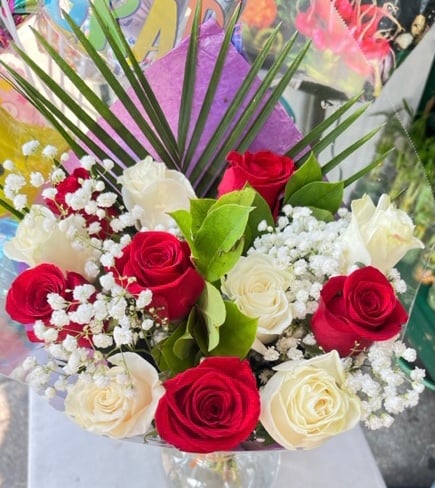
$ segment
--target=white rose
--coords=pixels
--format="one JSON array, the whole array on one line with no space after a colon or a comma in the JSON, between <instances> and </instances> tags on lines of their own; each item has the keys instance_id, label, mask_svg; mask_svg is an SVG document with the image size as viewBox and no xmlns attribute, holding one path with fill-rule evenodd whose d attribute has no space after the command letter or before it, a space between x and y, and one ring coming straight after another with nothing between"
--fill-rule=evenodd
<instances>
[{"instance_id":1,"label":"white rose","mask_svg":"<svg viewBox=\"0 0 435 488\"><path fill-rule=\"evenodd\" d=\"M47 208L40 205L32 205L30 211L18 225L15 236L4 245L4 252L9 258L19 262L23 262L32 267L42 263L49 263L54 264L64 271L76 272L90 279L86 270L86 262L95 255L95 250L90 246L78 249L73 247L72 242L65 231L61 230L58 218Z\"/></svg>"},{"instance_id":2,"label":"white rose","mask_svg":"<svg viewBox=\"0 0 435 488\"><path fill-rule=\"evenodd\" d=\"M351 205L352 213L351 223L343 236L345 247L343 267L347 271L356 263L360 262L366 265L371 265L386 273L397 264L409 250L424 247L423 243L413 235L414 227L412 220L405 212L396 208L390 201L389 196L384 194L380 198L376 207L368 195L353 201Z\"/></svg>"},{"instance_id":3,"label":"white rose","mask_svg":"<svg viewBox=\"0 0 435 488\"><path fill-rule=\"evenodd\" d=\"M292 318L291 308L286 295L286 290L290 285L290 275L287 271L277 268L269 255L252 254L246 257L241 257L237 263L222 282L222 291L228 298L236 303L241 312L250 317L258 319L257 338L264 343L271 342L290 325Z\"/></svg>"},{"instance_id":4,"label":"white rose","mask_svg":"<svg viewBox=\"0 0 435 488\"><path fill-rule=\"evenodd\" d=\"M159 380L157 371L151 364L137 354L130 352L116 354L109 359L114 366L107 371L108 384L104 386L99 386L80 377L68 392L65 401L65 413L83 428L97 434L119 439L145 434L151 426L158 403L164 393L164 389ZM127 374L134 390L128 391L129 387L119 379Z\"/></svg>"},{"instance_id":5,"label":"white rose","mask_svg":"<svg viewBox=\"0 0 435 488\"><path fill-rule=\"evenodd\" d=\"M167 213L176 210L190 208L190 200L196 197L193 189L188 179L180 172L168 169L164 163L155 161L149 156L142 161L124 170L123 175L118 179L122 186L122 194L124 202L128 210L132 210L134 206L138 206L145 210L140 220L143 227L154 228L159 225L167 228L174 225L174 221Z\"/></svg>"},{"instance_id":6,"label":"white rose","mask_svg":"<svg viewBox=\"0 0 435 488\"><path fill-rule=\"evenodd\" d=\"M332 351L324 355L315 357L309 360L291 361L283 363L275 368L276 372L261 391L261 408L260 421L273 439L283 447L290 450L315 448L331 437L352 428L359 422L361 415L361 406L359 398L355 395L343 389L344 379L343 367L337 352Z\"/></svg>"}]
</instances>

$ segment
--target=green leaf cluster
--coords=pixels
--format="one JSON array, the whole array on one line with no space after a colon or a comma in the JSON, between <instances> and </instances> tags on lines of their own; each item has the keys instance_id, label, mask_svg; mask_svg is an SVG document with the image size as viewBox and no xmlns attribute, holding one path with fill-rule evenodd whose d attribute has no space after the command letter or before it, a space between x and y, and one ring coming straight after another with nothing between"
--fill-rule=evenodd
<instances>
[{"instance_id":1,"label":"green leaf cluster","mask_svg":"<svg viewBox=\"0 0 435 488\"><path fill-rule=\"evenodd\" d=\"M198 364L202 356L236 356L242 358L246 357L256 337L257 325L257 319L248 317L242 313L234 303L224 300L218 288L207 282L204 290L197 305L192 309L186 322L178 325L168 338L156 346L152 352L154 358L160 370L169 371L175 374Z\"/></svg>"},{"instance_id":2,"label":"green leaf cluster","mask_svg":"<svg viewBox=\"0 0 435 488\"><path fill-rule=\"evenodd\" d=\"M289 204L293 206L299 206L312 208L313 215L322 220L331 220L342 203L343 199L344 182L330 182L324 181L321 166L312 152L304 163L291 177L288 182L285 189L284 204Z\"/></svg>"},{"instance_id":3,"label":"green leaf cluster","mask_svg":"<svg viewBox=\"0 0 435 488\"><path fill-rule=\"evenodd\" d=\"M267 204L261 196L249 186L242 190L229 193L222 196L218 199L192 199L190 205L190 211L180 210L170 213L177 223L190 247L195 264L204 279L212 283L217 281L228 272L236 264L243 252L252 244L253 240L258 234L257 228L259 223L264 220L270 225L273 225L273 218Z\"/></svg>"}]
</instances>

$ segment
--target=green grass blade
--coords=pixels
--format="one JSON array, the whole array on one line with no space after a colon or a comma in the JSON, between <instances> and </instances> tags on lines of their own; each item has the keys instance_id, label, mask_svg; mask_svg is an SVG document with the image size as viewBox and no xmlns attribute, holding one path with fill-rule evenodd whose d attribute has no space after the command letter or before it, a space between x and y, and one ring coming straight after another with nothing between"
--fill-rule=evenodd
<instances>
[{"instance_id":1,"label":"green grass blade","mask_svg":"<svg viewBox=\"0 0 435 488\"><path fill-rule=\"evenodd\" d=\"M214 161L214 165L221 164L223 168L225 165L225 157L229 150L235 148L239 151L244 152L256 136L258 132L275 107L280 97L290 81L304 57L306 52L311 44L307 43L300 51L292 63L285 72L280 81L272 91L266 102L261 106L264 100L264 95L272 83L274 78L281 68L294 44L295 36L283 49L276 61L277 65L272 66L261 84L259 89L238 121L232 132L228 136L215 156ZM198 185L198 190L200 194L208 192L215 184L220 176L220 172L216 171L205 180L202 180ZM255 119L240 142L240 135L255 115Z\"/></svg>"},{"instance_id":2,"label":"green grass blade","mask_svg":"<svg viewBox=\"0 0 435 488\"><path fill-rule=\"evenodd\" d=\"M304 58L311 44L307 43L300 51L275 88L253 123L247 133L238 146L238 150L242 152L246 151L255 138L259 131L270 115L297 70Z\"/></svg>"},{"instance_id":3,"label":"green grass blade","mask_svg":"<svg viewBox=\"0 0 435 488\"><path fill-rule=\"evenodd\" d=\"M98 21L118 64L129 83L144 111L148 117L154 129L150 135L149 131L150 129L141 113L137 116L135 104L133 110L136 115L133 117L138 126L147 138L153 140L156 134L164 147L164 151L160 146L159 141L154 141L153 146L169 166L175 167L179 167L180 158L176 141L174 135L158 102L151 87L145 77L142 70L116 21L113 17L112 12L109 10L105 19L101 16L94 6L91 6L95 16ZM117 95L121 101L125 106L124 102L131 103L130 98L125 90L121 86ZM105 24L104 19L110 23L110 28ZM127 57L124 57L123 51L127 53ZM109 8L104 3L103 8ZM116 37L112 34L116 31ZM110 66L108 71L111 73Z\"/></svg>"},{"instance_id":4,"label":"green grass blade","mask_svg":"<svg viewBox=\"0 0 435 488\"><path fill-rule=\"evenodd\" d=\"M100 141L109 141L113 142L111 135L106 132L103 128L96 124L95 120L59 85L25 53L17 48L22 59L35 73L50 90L87 128L91 130ZM117 158L127 165L134 164L135 160L118 144L112 143L110 149ZM33 97L42 98L42 94L33 90ZM66 117L60 117L57 115L58 119L65 123ZM122 169L118 164L117 170L119 173ZM80 133L73 131L78 138ZM52 103L50 107L55 107ZM71 124L67 125L71 128ZM84 144L83 137L81 139Z\"/></svg>"},{"instance_id":5,"label":"green grass blade","mask_svg":"<svg viewBox=\"0 0 435 488\"><path fill-rule=\"evenodd\" d=\"M181 157L183 157L185 150L188 132L190 126L194 92L195 84L199 37L199 25L202 8L202 1L199 0L196 6L193 21L184 69L184 76L179 113L178 128L178 146Z\"/></svg>"},{"instance_id":6,"label":"green grass blade","mask_svg":"<svg viewBox=\"0 0 435 488\"><path fill-rule=\"evenodd\" d=\"M39 32L34 31L35 36L47 52L51 58L79 92L90 104L94 108L95 112L101 116L119 136L132 151L136 154L137 158L143 158L148 154L143 145L139 143L137 139L101 99L83 80L71 66L58 53ZM99 122L94 120L90 117L86 117L87 122L85 124L96 136L96 128L100 126ZM45 76L41 76L41 69L38 73L38 77L48 86L47 80L50 80L51 90L54 82L49 76L42 72ZM88 47L84 43L84 37L80 30L76 28L75 35L82 35L81 41L83 48ZM81 120L85 110L80 111L82 115L80 116L70 107L71 111ZM110 144L114 137L101 140ZM103 65L107 67L101 57L97 53L97 56ZM61 87L57 87L59 92L59 88L64 94L65 90ZM63 97L58 95L59 99L63 101ZM98 60L93 59L94 63ZM89 41L85 41L90 45Z\"/></svg>"},{"instance_id":7,"label":"green grass blade","mask_svg":"<svg viewBox=\"0 0 435 488\"><path fill-rule=\"evenodd\" d=\"M211 165L210 162L214 153L221 143L223 138L228 131L230 126L234 121L234 117L240 109L241 104L246 98L253 84L256 80L257 75L266 59L271 47L279 32L280 26L277 26L272 32L261 51L251 66L245 79L237 91L234 97L209 141L200 158L193 167L188 168L187 175L193 182L200 179L202 174L206 172Z\"/></svg>"},{"instance_id":8,"label":"green grass blade","mask_svg":"<svg viewBox=\"0 0 435 488\"><path fill-rule=\"evenodd\" d=\"M322 174L325 175L336 167L340 165L344 160L376 135L383 126L381 126L371 131L363 137L358 140L332 159L326 164L322 168Z\"/></svg>"},{"instance_id":9,"label":"green grass blade","mask_svg":"<svg viewBox=\"0 0 435 488\"><path fill-rule=\"evenodd\" d=\"M349 127L354 124L357 119L362 116L369 106L369 104L366 104L356 110L350 115L342 122L337 125L334 129L324 136L312 147L312 151L316 154L318 154L332 143L340 135Z\"/></svg>"},{"instance_id":10,"label":"green grass blade","mask_svg":"<svg viewBox=\"0 0 435 488\"><path fill-rule=\"evenodd\" d=\"M384 161L387 156L395 150L394 147L387 151L377 158L371 163L355 174L343 181L344 187L346 187L355 182L361 178L375 168Z\"/></svg>"},{"instance_id":11,"label":"green grass blade","mask_svg":"<svg viewBox=\"0 0 435 488\"><path fill-rule=\"evenodd\" d=\"M241 4L239 4L228 24L222 44L217 57L215 65L198 117L183 160L183 167L189 167L193 156L198 145L204 130L221 77L225 63L225 61L231 41L234 27L240 13Z\"/></svg>"},{"instance_id":12,"label":"green grass blade","mask_svg":"<svg viewBox=\"0 0 435 488\"><path fill-rule=\"evenodd\" d=\"M10 204L4 200L0 198L0 207L2 207L8 212L18 219L18 220L22 220L24 218L24 214L23 214L17 210Z\"/></svg>"},{"instance_id":13,"label":"green grass blade","mask_svg":"<svg viewBox=\"0 0 435 488\"><path fill-rule=\"evenodd\" d=\"M174 152L175 160L181 159L177 153L177 143L172 131L148 81L144 75L143 70L136 58L121 29L112 12L109 8L108 4L103 3L101 8L106 9L106 15L105 20L111 24L107 26L95 7L92 3L91 8L97 19L101 19L100 22L107 39L114 44L118 43L127 55L124 57L122 52L117 51L116 57L129 81L137 94L141 92L143 96L138 98L156 130L163 140L167 143L168 149ZM112 32L116 32L117 37L112 36ZM112 30L110 32L109 26Z\"/></svg>"},{"instance_id":14,"label":"green grass blade","mask_svg":"<svg viewBox=\"0 0 435 488\"><path fill-rule=\"evenodd\" d=\"M319 124L311 130L309 134L308 134L289 150L286 155L292 158L294 158L302 151L308 147L314 142L319 139L322 134L346 113L349 109L355 105L360 98L360 94L350 99L332 114Z\"/></svg>"}]
</instances>

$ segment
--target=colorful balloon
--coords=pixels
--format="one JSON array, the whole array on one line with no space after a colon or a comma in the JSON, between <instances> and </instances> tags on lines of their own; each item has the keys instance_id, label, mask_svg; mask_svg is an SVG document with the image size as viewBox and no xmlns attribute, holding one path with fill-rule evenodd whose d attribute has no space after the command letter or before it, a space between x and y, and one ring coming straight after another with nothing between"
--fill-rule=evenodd
<instances>
[{"instance_id":1,"label":"colorful balloon","mask_svg":"<svg viewBox=\"0 0 435 488\"><path fill-rule=\"evenodd\" d=\"M198 0L126 0L122 1L96 0L94 3L100 13L104 14L105 9L98 9L98 5L104 3L110 7L135 55L138 60L148 62L161 56L170 50L184 37L191 31L193 15ZM80 27L94 47L110 58L110 53L106 53L107 43L105 37L90 7L89 0L44 0L44 11L57 30L71 39L71 28L62 14L62 10L66 11L75 23ZM239 3L237 0L203 0L202 7L202 21L212 16L215 17L218 23L223 26Z\"/></svg>"}]
</instances>

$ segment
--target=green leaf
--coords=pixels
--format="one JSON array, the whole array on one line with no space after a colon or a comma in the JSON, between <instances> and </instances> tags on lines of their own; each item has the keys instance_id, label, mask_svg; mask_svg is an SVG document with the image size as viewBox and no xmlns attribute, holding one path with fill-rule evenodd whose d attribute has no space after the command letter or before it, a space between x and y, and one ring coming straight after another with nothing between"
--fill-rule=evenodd
<instances>
[{"instance_id":1,"label":"green leaf","mask_svg":"<svg viewBox=\"0 0 435 488\"><path fill-rule=\"evenodd\" d=\"M176 141L168 122L165 118L164 114L146 78L143 73L143 69L135 58L134 54L110 8L108 3L98 4L98 9L91 3L92 12L104 34L112 51L126 78L129 82L142 106L146 114L147 114L161 141L165 141L168 151L172 157L172 161L167 161L167 165L174 165L178 159L178 150ZM105 9L104 19L99 13L100 8ZM140 125L142 121L140 118L136 122ZM121 49L116 48L119 45Z\"/></svg>"},{"instance_id":2,"label":"green leaf","mask_svg":"<svg viewBox=\"0 0 435 488\"><path fill-rule=\"evenodd\" d=\"M215 209L221 207L225 205L232 204L248 207L252 206L252 204L255 198L255 190L251 187L247 186L241 190L236 190L225 194L220 196L211 209Z\"/></svg>"},{"instance_id":3,"label":"green leaf","mask_svg":"<svg viewBox=\"0 0 435 488\"><path fill-rule=\"evenodd\" d=\"M325 175L343 162L346 158L352 154L363 145L375 136L383 126L381 126L371 131L348 147L322 167L322 174Z\"/></svg>"},{"instance_id":4,"label":"green leaf","mask_svg":"<svg viewBox=\"0 0 435 488\"><path fill-rule=\"evenodd\" d=\"M288 203L290 196L302 188L307 184L316 181L322 181L322 173L321 168L314 154L311 152L308 158L301 167L296 170L290 178L286 185L285 192L284 203Z\"/></svg>"},{"instance_id":5,"label":"green leaf","mask_svg":"<svg viewBox=\"0 0 435 488\"><path fill-rule=\"evenodd\" d=\"M354 124L357 119L362 116L370 105L369 103L368 103L358 108L342 122L337 125L332 131L325 135L312 147L312 151L316 154L318 154L327 147L340 135L349 127Z\"/></svg>"},{"instance_id":6,"label":"green leaf","mask_svg":"<svg viewBox=\"0 0 435 488\"><path fill-rule=\"evenodd\" d=\"M241 7L241 2L236 8L227 26L222 44L217 57L216 61L199 114L188 145L183 161L183 168L189 167L193 156L203 133L212 105L221 77L229 47L231 44L234 28L239 16Z\"/></svg>"},{"instance_id":7,"label":"green leaf","mask_svg":"<svg viewBox=\"0 0 435 488\"><path fill-rule=\"evenodd\" d=\"M304 186L290 196L287 203L293 206L313 207L326 210L332 213L336 212L342 203L343 197L343 190L344 186L343 182L332 182L314 181Z\"/></svg>"},{"instance_id":8,"label":"green leaf","mask_svg":"<svg viewBox=\"0 0 435 488\"><path fill-rule=\"evenodd\" d=\"M197 268L208 281L213 282L217 280L224 274L230 270L241 255L243 248L243 235L245 231L248 220L249 214L253 208L234 204L227 204L214 209L209 212L203 223L195 236L193 244L193 252Z\"/></svg>"},{"instance_id":9,"label":"green leaf","mask_svg":"<svg viewBox=\"0 0 435 488\"><path fill-rule=\"evenodd\" d=\"M292 158L296 158L300 152L304 150L321 137L325 131L335 124L341 117L357 103L361 96L362 95L358 94L345 103L332 114L316 126L310 132L288 151L286 155ZM329 143L333 141L333 139L329 138Z\"/></svg>"},{"instance_id":10,"label":"green leaf","mask_svg":"<svg viewBox=\"0 0 435 488\"><path fill-rule=\"evenodd\" d=\"M209 351L213 349L218 345L220 338L219 327L225 322L226 314L226 308L220 291L210 283L206 282L205 288L198 302L197 308L204 318L208 334L208 345L207 350Z\"/></svg>"},{"instance_id":11,"label":"green leaf","mask_svg":"<svg viewBox=\"0 0 435 488\"><path fill-rule=\"evenodd\" d=\"M196 343L194 339L190 333L188 326L186 326L184 334L175 341L173 347L173 351L175 355L178 359L182 360L186 360L190 359L196 355L195 347Z\"/></svg>"},{"instance_id":12,"label":"green leaf","mask_svg":"<svg viewBox=\"0 0 435 488\"><path fill-rule=\"evenodd\" d=\"M226 313L226 320L219 330L220 334L220 338L218 346L211 351L210 355L217 356L236 356L242 358L246 357L256 337L258 319L248 317L242 313L234 303L225 301Z\"/></svg>"},{"instance_id":13,"label":"green leaf","mask_svg":"<svg viewBox=\"0 0 435 488\"><path fill-rule=\"evenodd\" d=\"M191 250L193 246L192 223L192 216L190 212L184 209L180 209L169 213L170 216L174 219L181 231L184 237L188 243Z\"/></svg>"},{"instance_id":14,"label":"green leaf","mask_svg":"<svg viewBox=\"0 0 435 488\"><path fill-rule=\"evenodd\" d=\"M226 154L228 151L227 145L222 146L222 141L231 126L235 121L235 117L240 109L241 104L245 102L251 89L275 39L278 35L281 26L277 26L272 32L265 44L262 50L256 58L249 71L227 109L196 164L191 176L191 180L194 187L199 189L198 194L204 194L203 188L207 182L204 182L201 175L205 173L204 168L209 166L215 169L214 174L220 175L223 168L226 164L224 157L216 155L217 148L220 147L219 154ZM260 94L260 89L264 94L270 86L264 81L256 92L255 103L249 104L249 108L258 106L263 100ZM248 120L243 124L237 122L231 129L232 134L238 134L239 138L245 129ZM282 66L275 63L268 71L276 74Z\"/></svg>"},{"instance_id":15,"label":"green leaf","mask_svg":"<svg viewBox=\"0 0 435 488\"><path fill-rule=\"evenodd\" d=\"M201 226L207 215L210 209L217 201L214 199L200 198L202 199L192 199L190 203L190 210L192 222L191 226L191 230L192 236L195 236Z\"/></svg>"},{"instance_id":16,"label":"green leaf","mask_svg":"<svg viewBox=\"0 0 435 488\"><path fill-rule=\"evenodd\" d=\"M255 191L255 195L254 199L252 203L253 211L249 215L247 226L245 232L244 241L244 248L243 252L246 252L252 245L255 239L259 234L258 227L261 222L266 221L268 227L269 226L274 227L275 223L271 210L268 204L265 200L259 193Z\"/></svg>"},{"instance_id":17,"label":"green leaf","mask_svg":"<svg viewBox=\"0 0 435 488\"><path fill-rule=\"evenodd\" d=\"M269 117L303 60L310 46L310 42L307 42L299 51L292 63L286 70L277 84L272 90L266 102L263 106L260 111L255 117L247 132L237 146L238 151L242 152L246 151L254 140L259 131ZM282 64L286 59L297 37L290 39L290 43L283 48L277 59L277 63ZM272 85L274 75L269 69L264 81L267 81L270 74L269 86ZM244 113L244 117L248 118L249 110ZM228 141L230 145L235 138L232 134L233 139ZM249 109L252 109L252 102Z\"/></svg>"},{"instance_id":18,"label":"green leaf","mask_svg":"<svg viewBox=\"0 0 435 488\"><path fill-rule=\"evenodd\" d=\"M180 105L178 127L178 144L180 155L184 154L187 136L190 125L195 83L199 35L199 29L200 17L202 9L202 1L200 0L196 5L186 58L183 83Z\"/></svg>"},{"instance_id":19,"label":"green leaf","mask_svg":"<svg viewBox=\"0 0 435 488\"><path fill-rule=\"evenodd\" d=\"M317 220L326 222L330 222L334 220L334 218L333 214L329 211L324 209L313 207L307 207L311 209L312 213L312 214Z\"/></svg>"},{"instance_id":20,"label":"green leaf","mask_svg":"<svg viewBox=\"0 0 435 488\"><path fill-rule=\"evenodd\" d=\"M156 345L151 352L154 359L158 367L162 371L169 371L176 374L194 366L196 361L196 349L193 347L190 355L183 359L176 355L174 349L175 344L185 333L187 328L187 324L180 324L171 334L168 338Z\"/></svg>"},{"instance_id":21,"label":"green leaf","mask_svg":"<svg viewBox=\"0 0 435 488\"><path fill-rule=\"evenodd\" d=\"M111 127L134 153L140 158L144 158L148 153L143 146L124 124L96 94L70 65L48 42L40 33L34 30L33 32L36 38L60 69L95 110L97 114L101 115ZM29 58L25 53L19 52L26 62L38 76L71 111L102 141L113 140L107 132L70 96L66 97L65 89L53 81L52 77L39 67L37 63ZM71 20L71 26L74 30L74 34L80 38L81 45L86 49L89 54L94 53L93 60L97 66L105 67L104 75L107 82L111 78L116 79L101 57L95 50L78 27ZM122 160L124 154L131 158L125 150L118 143L113 143L113 149L117 157ZM130 103L129 110L135 110L134 104Z\"/></svg>"},{"instance_id":22,"label":"green leaf","mask_svg":"<svg viewBox=\"0 0 435 488\"><path fill-rule=\"evenodd\" d=\"M397 149L393 147L381 155L374 161L370 164L365 167L361 170L345 180L343 182L344 187L346 187L358 180L382 163L388 155Z\"/></svg>"}]
</instances>

